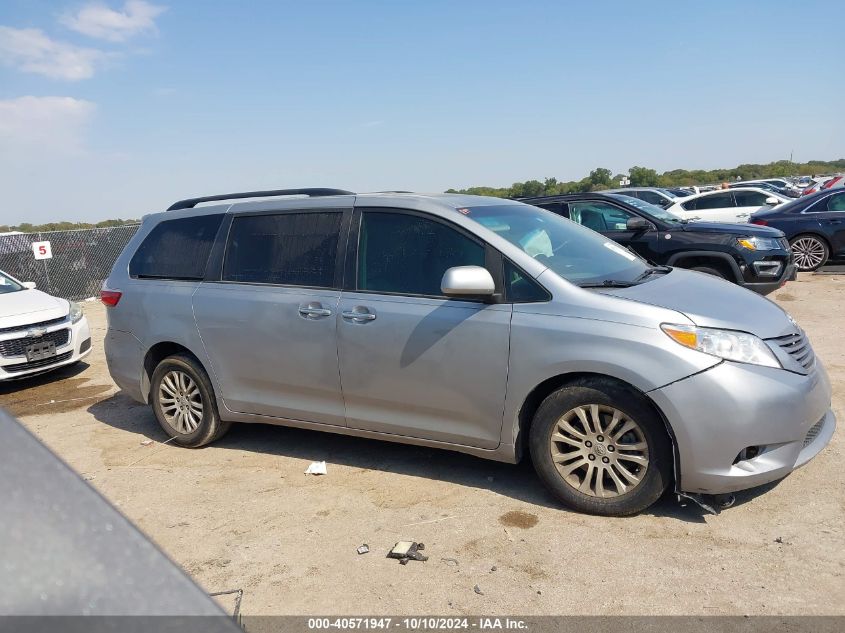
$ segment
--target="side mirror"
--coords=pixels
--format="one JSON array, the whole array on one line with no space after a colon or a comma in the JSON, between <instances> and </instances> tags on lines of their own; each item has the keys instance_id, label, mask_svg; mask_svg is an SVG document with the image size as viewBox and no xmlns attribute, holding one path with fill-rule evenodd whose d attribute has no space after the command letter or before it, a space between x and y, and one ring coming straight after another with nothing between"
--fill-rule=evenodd
<instances>
[{"instance_id":1,"label":"side mirror","mask_svg":"<svg viewBox=\"0 0 845 633\"><path fill-rule=\"evenodd\" d=\"M645 219L638 216L634 216L627 219L626 225L626 229L630 231L634 231L641 232L646 231L653 228L651 223Z\"/></svg>"},{"instance_id":2,"label":"side mirror","mask_svg":"<svg viewBox=\"0 0 845 633\"><path fill-rule=\"evenodd\" d=\"M448 296L492 296L495 291L495 285L492 276L485 268L478 266L459 266L450 268L444 273L441 283L441 291Z\"/></svg>"},{"instance_id":3,"label":"side mirror","mask_svg":"<svg viewBox=\"0 0 845 633\"><path fill-rule=\"evenodd\" d=\"M765 203L767 205L774 206L779 204L781 200L773 196L771 196L766 198Z\"/></svg>"},{"instance_id":4,"label":"side mirror","mask_svg":"<svg viewBox=\"0 0 845 633\"><path fill-rule=\"evenodd\" d=\"M36 284L37 283L29 281L31 282L24 282L23 281L22 286L27 289L36 289Z\"/></svg>"}]
</instances>

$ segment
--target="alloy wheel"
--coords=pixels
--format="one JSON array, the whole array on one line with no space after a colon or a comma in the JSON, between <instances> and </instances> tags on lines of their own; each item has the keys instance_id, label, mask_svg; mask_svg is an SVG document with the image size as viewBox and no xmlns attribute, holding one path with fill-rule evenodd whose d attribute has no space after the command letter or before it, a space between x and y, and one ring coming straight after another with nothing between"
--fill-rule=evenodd
<instances>
[{"instance_id":1,"label":"alloy wheel","mask_svg":"<svg viewBox=\"0 0 845 633\"><path fill-rule=\"evenodd\" d=\"M568 485L582 493L599 498L616 497L631 491L642 482L649 465L649 447L642 428L627 414L610 406L592 404L575 407L566 413L557 421L550 439L550 447L552 460L560 476Z\"/></svg>"},{"instance_id":2,"label":"alloy wheel","mask_svg":"<svg viewBox=\"0 0 845 633\"><path fill-rule=\"evenodd\" d=\"M203 406L202 395L196 382L185 372L178 370L172 370L163 376L159 387L158 400L165 419L172 428L179 433L186 434L194 432L201 423L203 416Z\"/></svg>"},{"instance_id":3,"label":"alloy wheel","mask_svg":"<svg viewBox=\"0 0 845 633\"><path fill-rule=\"evenodd\" d=\"M805 271L817 268L824 262L826 251L825 245L821 243L818 239L811 237L803 237L796 240L792 245L792 250L794 257L794 261L799 270Z\"/></svg>"}]
</instances>

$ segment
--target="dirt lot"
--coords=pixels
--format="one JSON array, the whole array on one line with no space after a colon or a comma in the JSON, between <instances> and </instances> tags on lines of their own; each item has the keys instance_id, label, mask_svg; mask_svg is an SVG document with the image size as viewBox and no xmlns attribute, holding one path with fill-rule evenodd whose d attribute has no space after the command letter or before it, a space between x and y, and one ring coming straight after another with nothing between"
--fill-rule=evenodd
<instances>
[{"instance_id":1,"label":"dirt lot","mask_svg":"<svg viewBox=\"0 0 845 633\"><path fill-rule=\"evenodd\" d=\"M94 350L88 364L47 377L0 386L0 401L139 526L209 591L242 587L244 614L845 614L845 477L842 429L816 460L777 484L739 495L736 505L715 517L668 497L646 514L626 519L595 518L563 511L544 491L529 465L509 466L447 452L262 425L238 425L215 446L193 451L162 444L167 438L148 409L117 393L106 371L101 342L105 329L104 308L93 303L84 305L94 333ZM845 308L845 276L804 275L773 295L806 328L833 381L836 416L845 420L845 347L841 333ZM425 542L430 561L402 566L384 554L400 538ZM308 477L302 473L312 460L327 460L328 476ZM370 545L370 554L355 554L362 542Z\"/></svg>"}]
</instances>

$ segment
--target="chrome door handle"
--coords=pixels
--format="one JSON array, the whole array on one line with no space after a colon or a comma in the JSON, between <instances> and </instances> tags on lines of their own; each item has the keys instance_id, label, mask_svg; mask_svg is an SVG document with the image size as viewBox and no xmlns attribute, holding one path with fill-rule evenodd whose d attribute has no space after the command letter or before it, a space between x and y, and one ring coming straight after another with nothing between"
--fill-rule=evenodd
<instances>
[{"instance_id":1,"label":"chrome door handle","mask_svg":"<svg viewBox=\"0 0 845 633\"><path fill-rule=\"evenodd\" d=\"M736 218L737 217L740 218L744 218L749 217L750 214L748 213L740 213L742 214L737 214Z\"/></svg>"},{"instance_id":2,"label":"chrome door handle","mask_svg":"<svg viewBox=\"0 0 845 633\"><path fill-rule=\"evenodd\" d=\"M376 319L376 314L368 311L358 311L361 310L367 310L364 307L363 309L347 311L342 312L342 317L345 319L354 320L352 321L361 322L372 321Z\"/></svg>"},{"instance_id":3,"label":"chrome door handle","mask_svg":"<svg viewBox=\"0 0 845 633\"><path fill-rule=\"evenodd\" d=\"M332 312L330 309L324 308L322 306L319 302L313 302L308 304L300 305L298 310L300 315L306 318L318 318L331 316Z\"/></svg>"}]
</instances>

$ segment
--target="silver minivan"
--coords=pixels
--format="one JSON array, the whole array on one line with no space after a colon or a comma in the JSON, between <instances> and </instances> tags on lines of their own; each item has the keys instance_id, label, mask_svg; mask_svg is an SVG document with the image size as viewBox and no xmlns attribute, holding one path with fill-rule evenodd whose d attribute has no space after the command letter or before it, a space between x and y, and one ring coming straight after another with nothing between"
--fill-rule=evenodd
<instances>
[{"instance_id":1,"label":"silver minivan","mask_svg":"<svg viewBox=\"0 0 845 633\"><path fill-rule=\"evenodd\" d=\"M609 239L546 210L508 200L464 195L396 193L357 194L331 189L303 189L210 196L177 202L166 212L150 215L115 264L101 294L110 318L105 347L112 379L131 397L151 405L160 424L178 445L197 448L222 436L233 422L271 423L448 449L515 464L527 451L542 481L563 504L580 511L608 515L634 514L653 504L669 486L689 496L728 493L777 480L812 459L829 441L836 426L828 377L800 326L776 304L740 287L701 273L652 265Z\"/></svg>"}]
</instances>

